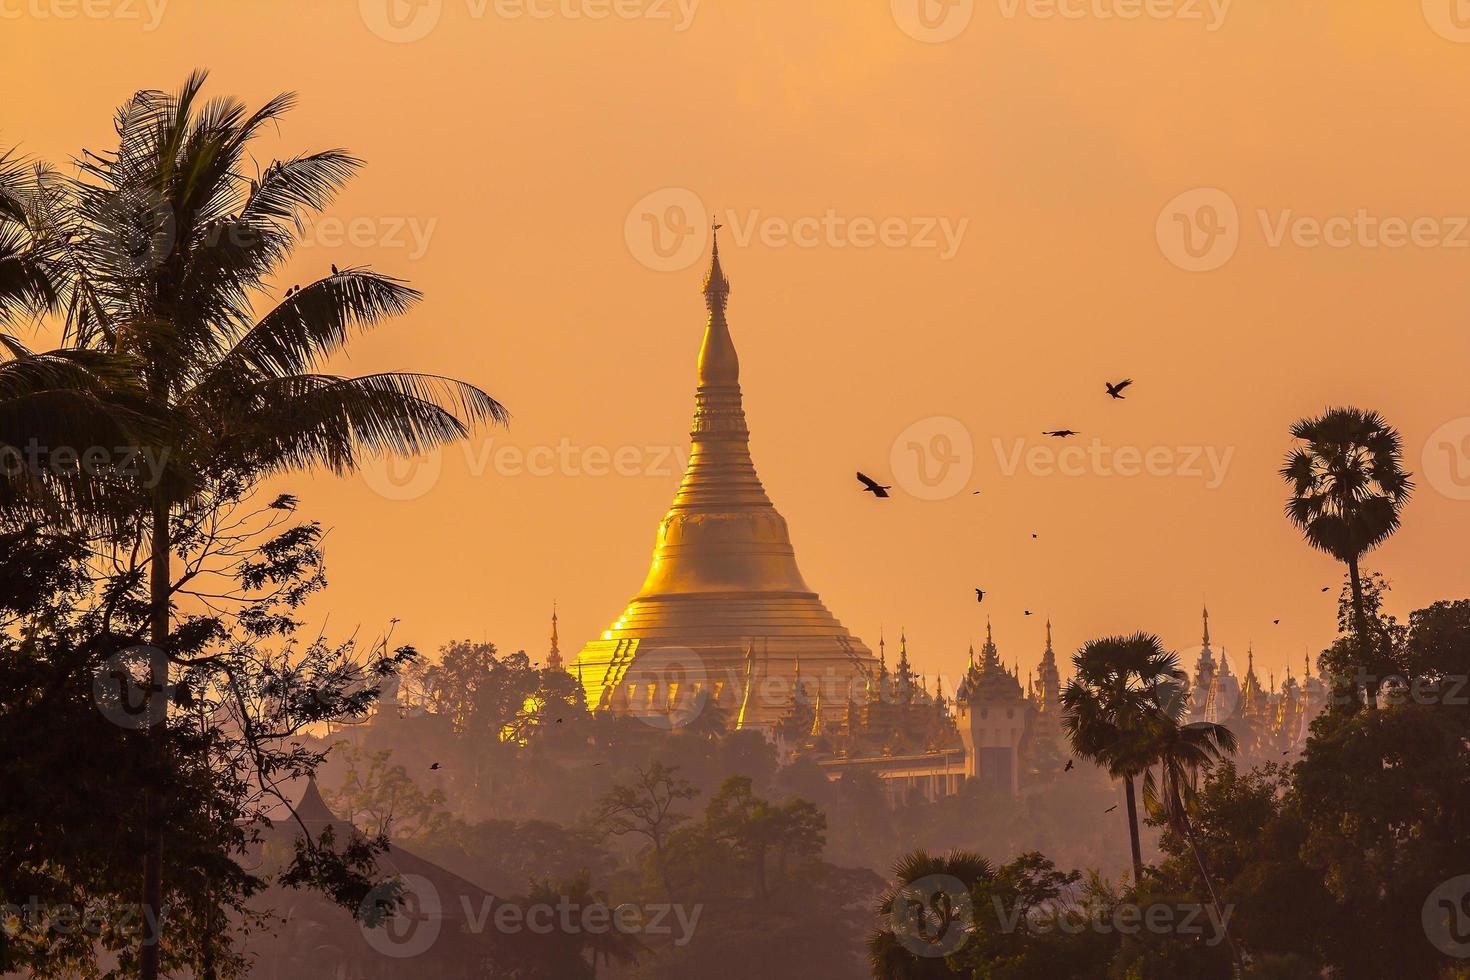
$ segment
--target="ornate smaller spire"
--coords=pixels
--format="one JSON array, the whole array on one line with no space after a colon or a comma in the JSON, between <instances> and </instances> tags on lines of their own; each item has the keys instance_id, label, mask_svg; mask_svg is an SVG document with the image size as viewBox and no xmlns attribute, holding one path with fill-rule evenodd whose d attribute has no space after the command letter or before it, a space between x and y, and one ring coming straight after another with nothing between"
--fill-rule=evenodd
<instances>
[{"instance_id":1,"label":"ornate smaller spire","mask_svg":"<svg viewBox=\"0 0 1470 980\"><path fill-rule=\"evenodd\" d=\"M547 660L548 669L559 671L564 671L564 663L559 648L557 603L554 599L551 621L550 648Z\"/></svg>"}]
</instances>

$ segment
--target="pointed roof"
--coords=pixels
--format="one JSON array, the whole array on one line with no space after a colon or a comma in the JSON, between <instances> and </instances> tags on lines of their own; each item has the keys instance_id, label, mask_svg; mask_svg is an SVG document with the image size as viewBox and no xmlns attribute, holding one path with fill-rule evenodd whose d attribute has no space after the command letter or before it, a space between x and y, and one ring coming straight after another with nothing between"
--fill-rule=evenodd
<instances>
[{"instance_id":1,"label":"pointed roof","mask_svg":"<svg viewBox=\"0 0 1470 980\"><path fill-rule=\"evenodd\" d=\"M557 603L554 599L553 606L553 613L551 619L550 646L547 661L548 668L559 671L565 668L559 648Z\"/></svg>"},{"instance_id":2,"label":"pointed roof","mask_svg":"<svg viewBox=\"0 0 1470 980\"><path fill-rule=\"evenodd\" d=\"M723 271L720 263L717 233L719 226L715 225L710 269L704 280L703 289L709 318L698 361L698 380L701 385L739 385L739 359L731 337L726 319L726 307L731 286Z\"/></svg>"},{"instance_id":3,"label":"pointed roof","mask_svg":"<svg viewBox=\"0 0 1470 980\"><path fill-rule=\"evenodd\" d=\"M689 451L683 476L657 528L652 557L643 584L609 627L582 648L577 661L586 665L589 702L601 703L657 651L672 648L696 650L710 676L740 672L748 640L769 641L761 666L789 682L793 655L800 651L806 672L848 683L881 668L865 644L835 618L801 575L786 521L771 502L755 469L740 383L740 366L726 312L730 286L716 239L703 285L707 315L699 351ZM773 726L786 714L789 699L749 696L745 725Z\"/></svg>"}]
</instances>

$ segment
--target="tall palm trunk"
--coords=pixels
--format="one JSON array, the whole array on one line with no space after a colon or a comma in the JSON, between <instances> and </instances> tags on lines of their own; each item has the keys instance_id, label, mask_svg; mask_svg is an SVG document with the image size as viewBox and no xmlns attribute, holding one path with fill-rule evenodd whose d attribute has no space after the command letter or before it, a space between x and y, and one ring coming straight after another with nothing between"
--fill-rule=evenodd
<instances>
[{"instance_id":1,"label":"tall palm trunk","mask_svg":"<svg viewBox=\"0 0 1470 980\"><path fill-rule=\"evenodd\" d=\"M167 705L162 699L167 688L169 630L170 570L169 505L163 495L158 493L153 504L150 576L150 643L160 654L150 656L145 701L147 724L144 733L145 755L144 818L143 944L140 955L140 980L157 980L163 931L162 914L163 825L157 781L165 729Z\"/></svg>"},{"instance_id":2,"label":"tall palm trunk","mask_svg":"<svg viewBox=\"0 0 1470 980\"><path fill-rule=\"evenodd\" d=\"M1377 691L1373 673L1375 661L1368 631L1367 618L1357 555L1352 555L1347 559L1352 597L1356 631L1358 635L1360 664L1366 675L1364 687L1369 710L1377 710ZM1353 683L1354 692L1359 689L1356 678Z\"/></svg>"},{"instance_id":3,"label":"tall palm trunk","mask_svg":"<svg viewBox=\"0 0 1470 980\"><path fill-rule=\"evenodd\" d=\"M1195 859L1207 892L1231 954L1234 968L1234 977L1242 977L1244 968L1240 952L1231 935L1228 922L1215 890L1212 877L1207 867L1202 854L1197 844L1192 827L1186 815L1182 820L1181 831Z\"/></svg>"},{"instance_id":4,"label":"tall palm trunk","mask_svg":"<svg viewBox=\"0 0 1470 980\"><path fill-rule=\"evenodd\" d=\"M1142 884L1143 867L1134 778L1131 774L1124 777L1126 794L1126 805L1129 828L1132 860L1135 884Z\"/></svg>"}]
</instances>

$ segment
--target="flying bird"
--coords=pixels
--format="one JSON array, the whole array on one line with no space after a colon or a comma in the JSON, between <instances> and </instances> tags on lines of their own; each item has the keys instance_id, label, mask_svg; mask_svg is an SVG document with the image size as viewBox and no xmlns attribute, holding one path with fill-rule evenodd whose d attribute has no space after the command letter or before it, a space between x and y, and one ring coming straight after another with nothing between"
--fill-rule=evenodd
<instances>
[{"instance_id":1,"label":"flying bird","mask_svg":"<svg viewBox=\"0 0 1470 980\"><path fill-rule=\"evenodd\" d=\"M1047 431L1041 433L1045 436L1064 439L1080 434L1074 430L1066 429L1061 429L1057 430Z\"/></svg>"},{"instance_id":2,"label":"flying bird","mask_svg":"<svg viewBox=\"0 0 1470 980\"><path fill-rule=\"evenodd\" d=\"M1036 533L1032 533L1031 536L1032 539L1036 539L1038 538L1038 534Z\"/></svg>"},{"instance_id":3,"label":"flying bird","mask_svg":"<svg viewBox=\"0 0 1470 980\"><path fill-rule=\"evenodd\" d=\"M1105 383L1106 390L1109 396L1116 400L1122 400L1126 397L1121 392L1132 384L1132 379L1126 379L1116 383Z\"/></svg>"},{"instance_id":4,"label":"flying bird","mask_svg":"<svg viewBox=\"0 0 1470 980\"><path fill-rule=\"evenodd\" d=\"M430 770L436 771L441 769L441 764L437 762L430 765Z\"/></svg>"},{"instance_id":5,"label":"flying bird","mask_svg":"<svg viewBox=\"0 0 1470 980\"><path fill-rule=\"evenodd\" d=\"M1330 587L1322 587L1321 592L1325 593L1330 591L1332 587L1328 586Z\"/></svg>"},{"instance_id":6,"label":"flying bird","mask_svg":"<svg viewBox=\"0 0 1470 980\"><path fill-rule=\"evenodd\" d=\"M1069 759L1064 767L1064 771L1072 771L1074 767L1074 760Z\"/></svg>"},{"instance_id":7,"label":"flying bird","mask_svg":"<svg viewBox=\"0 0 1470 980\"><path fill-rule=\"evenodd\" d=\"M983 603L986 593L985 591L977 587L975 590L977 601Z\"/></svg>"},{"instance_id":8,"label":"flying bird","mask_svg":"<svg viewBox=\"0 0 1470 980\"><path fill-rule=\"evenodd\" d=\"M856 474L857 479L863 486L863 492L872 492L876 498L887 498L891 495L887 492L891 487L891 485L882 485L878 483L859 471Z\"/></svg>"},{"instance_id":9,"label":"flying bird","mask_svg":"<svg viewBox=\"0 0 1470 980\"><path fill-rule=\"evenodd\" d=\"M1111 807L1104 811L1104 813L1111 813L1117 809L1117 803Z\"/></svg>"},{"instance_id":10,"label":"flying bird","mask_svg":"<svg viewBox=\"0 0 1470 980\"><path fill-rule=\"evenodd\" d=\"M1032 612L1029 610L1024 610L1024 615L1028 617L1032 615Z\"/></svg>"},{"instance_id":11,"label":"flying bird","mask_svg":"<svg viewBox=\"0 0 1470 980\"><path fill-rule=\"evenodd\" d=\"M1282 622L1281 621L1280 619L1277 619L1273 620L1273 625L1278 625Z\"/></svg>"}]
</instances>

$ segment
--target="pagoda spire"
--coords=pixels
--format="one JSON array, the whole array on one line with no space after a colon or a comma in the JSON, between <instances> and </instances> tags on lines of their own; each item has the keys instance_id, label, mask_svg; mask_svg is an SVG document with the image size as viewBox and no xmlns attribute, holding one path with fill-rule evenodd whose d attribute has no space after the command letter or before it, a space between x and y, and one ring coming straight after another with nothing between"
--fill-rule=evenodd
<instances>
[{"instance_id":1,"label":"pagoda spire","mask_svg":"<svg viewBox=\"0 0 1470 980\"><path fill-rule=\"evenodd\" d=\"M547 660L548 669L556 671L564 671L564 663L559 648L557 603L554 599L551 621L550 648Z\"/></svg>"},{"instance_id":2,"label":"pagoda spire","mask_svg":"<svg viewBox=\"0 0 1470 980\"><path fill-rule=\"evenodd\" d=\"M698 380L701 386L739 385L739 360L729 330L726 315L730 284L723 271L720 263L717 233L720 227L717 223L714 228L711 264L702 287L709 316L705 335L698 362Z\"/></svg>"},{"instance_id":3,"label":"pagoda spire","mask_svg":"<svg viewBox=\"0 0 1470 980\"><path fill-rule=\"evenodd\" d=\"M1208 652L1210 645L1209 622L1209 616L1207 604L1203 607L1203 625L1202 646Z\"/></svg>"},{"instance_id":4,"label":"pagoda spire","mask_svg":"<svg viewBox=\"0 0 1470 980\"><path fill-rule=\"evenodd\" d=\"M906 703L911 702L915 694L914 685L914 676L907 652L906 643L906 630L901 629L900 642L900 654L895 674L899 697Z\"/></svg>"}]
</instances>

